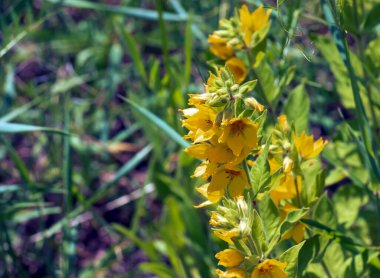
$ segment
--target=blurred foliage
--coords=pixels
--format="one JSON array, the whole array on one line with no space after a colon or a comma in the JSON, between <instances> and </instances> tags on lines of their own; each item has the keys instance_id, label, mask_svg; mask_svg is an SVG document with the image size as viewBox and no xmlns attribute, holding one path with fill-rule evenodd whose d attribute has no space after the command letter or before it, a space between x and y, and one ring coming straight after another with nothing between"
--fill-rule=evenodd
<instances>
[{"instance_id":1,"label":"blurred foliage","mask_svg":"<svg viewBox=\"0 0 380 278\"><path fill-rule=\"evenodd\" d=\"M192 206L198 201L193 189L195 181L190 179L197 162L180 150L188 143L181 139L182 131L178 110L186 106L187 94L200 92L211 68L207 62L213 59L208 49L207 36L218 27L218 20L232 15L242 1L116 0L2 0L0 6L0 197L0 276L5 277L193 277L214 277L215 260L214 255L224 244L209 234L207 213ZM316 235L308 239L300 251L298 277L325 277L310 258L324 259L333 277L378 277L380 266L378 251L380 243L379 161L380 69L380 2L376 0L297 1L264 1L264 6L272 8L272 25L268 35L266 55L255 64L254 73L273 114L284 112L297 126L310 127L313 134L327 136L331 142L324 152L325 192L314 213L316 222L306 223ZM252 6L258 6L261 0L244 1ZM361 108L353 91L364 100ZM334 27L342 32L336 36Z\"/></svg>"}]
</instances>

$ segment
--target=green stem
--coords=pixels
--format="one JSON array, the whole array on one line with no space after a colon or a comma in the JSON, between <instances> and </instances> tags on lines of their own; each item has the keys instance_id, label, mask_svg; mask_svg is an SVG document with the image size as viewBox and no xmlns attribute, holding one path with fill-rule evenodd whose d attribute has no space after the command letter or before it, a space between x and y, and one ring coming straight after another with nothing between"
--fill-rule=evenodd
<instances>
[{"instance_id":1,"label":"green stem","mask_svg":"<svg viewBox=\"0 0 380 278\"><path fill-rule=\"evenodd\" d=\"M243 168L247 176L248 181L250 186L252 187L252 181L251 183L250 173L246 157L243 161Z\"/></svg>"},{"instance_id":2,"label":"green stem","mask_svg":"<svg viewBox=\"0 0 380 278\"><path fill-rule=\"evenodd\" d=\"M300 195L300 191L298 187L297 175L294 179L295 186L297 197L297 203L299 208L303 207L303 205L302 200Z\"/></svg>"}]
</instances>

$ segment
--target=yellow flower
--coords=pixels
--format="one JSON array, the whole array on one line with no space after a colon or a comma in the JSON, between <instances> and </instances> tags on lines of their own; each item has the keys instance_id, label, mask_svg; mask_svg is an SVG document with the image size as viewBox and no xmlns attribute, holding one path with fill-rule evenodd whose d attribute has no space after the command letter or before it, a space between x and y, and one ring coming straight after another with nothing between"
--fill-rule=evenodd
<instances>
[{"instance_id":1,"label":"yellow flower","mask_svg":"<svg viewBox=\"0 0 380 278\"><path fill-rule=\"evenodd\" d=\"M212 176L210 184L207 189L207 196L208 200L214 203L218 202L224 195L226 187L229 193L232 197L236 197L241 196L246 186L247 188L249 184L247 177L243 169L235 166L226 165L220 167Z\"/></svg>"},{"instance_id":2,"label":"yellow flower","mask_svg":"<svg viewBox=\"0 0 380 278\"><path fill-rule=\"evenodd\" d=\"M287 263L278 261L273 259L267 259L259 264L254 270L251 276L251 278L286 278L288 277L284 270L287 265Z\"/></svg>"},{"instance_id":3,"label":"yellow flower","mask_svg":"<svg viewBox=\"0 0 380 278\"><path fill-rule=\"evenodd\" d=\"M241 84L245 79L247 75L247 69L244 64L242 60L236 57L232 57L234 58L230 58L226 63L226 67L228 67L233 76L235 81L237 84Z\"/></svg>"},{"instance_id":4,"label":"yellow flower","mask_svg":"<svg viewBox=\"0 0 380 278\"><path fill-rule=\"evenodd\" d=\"M268 157L268 161L270 168L270 173L271 175L278 171L282 166L282 164L277 161L279 160L275 159L277 158L273 156L269 158Z\"/></svg>"},{"instance_id":5,"label":"yellow flower","mask_svg":"<svg viewBox=\"0 0 380 278\"><path fill-rule=\"evenodd\" d=\"M210 45L210 51L216 56L223 60L226 60L234 56L234 54L233 47L227 43L229 39L220 37L216 34L214 32L214 34L208 36L208 42Z\"/></svg>"},{"instance_id":6,"label":"yellow flower","mask_svg":"<svg viewBox=\"0 0 380 278\"><path fill-rule=\"evenodd\" d=\"M279 206L281 200L290 199L291 199L297 196L296 185L295 180L294 182L294 177L290 175L284 175L280 180L280 184L273 189L271 190L270 195L274 203L278 206ZM302 180L301 176L297 176L297 184L299 193L301 192L302 186Z\"/></svg>"},{"instance_id":7,"label":"yellow flower","mask_svg":"<svg viewBox=\"0 0 380 278\"><path fill-rule=\"evenodd\" d=\"M243 149L240 156L235 156L232 151L227 145L222 143L218 143L213 140L212 139L212 143L205 142L192 145L185 149L188 154L193 157L201 160L208 159L212 163L229 163L230 165L234 165L240 163L245 157L248 153L247 149Z\"/></svg>"},{"instance_id":8,"label":"yellow flower","mask_svg":"<svg viewBox=\"0 0 380 278\"><path fill-rule=\"evenodd\" d=\"M245 147L250 148L257 147L257 137L258 125L251 120L246 118L232 118L232 119L222 122L222 126L221 126L223 130L221 135L219 138L219 143L226 143L230 149L231 149L235 156L239 156Z\"/></svg>"},{"instance_id":9,"label":"yellow flower","mask_svg":"<svg viewBox=\"0 0 380 278\"><path fill-rule=\"evenodd\" d=\"M234 230L226 231L214 231L214 233L217 237L230 244L233 244L232 238L238 237L240 234L238 229L232 229Z\"/></svg>"},{"instance_id":10,"label":"yellow flower","mask_svg":"<svg viewBox=\"0 0 380 278\"><path fill-rule=\"evenodd\" d=\"M244 260L244 255L239 251L235 249L226 249L222 251L217 253L215 256L215 258L219 260L219 261L218 265L221 265L225 267L235 267L241 264Z\"/></svg>"},{"instance_id":11,"label":"yellow flower","mask_svg":"<svg viewBox=\"0 0 380 278\"><path fill-rule=\"evenodd\" d=\"M203 94L188 94L189 96L188 104L191 105L200 105L205 104L207 100L211 97L211 95L206 93L201 93Z\"/></svg>"},{"instance_id":12,"label":"yellow flower","mask_svg":"<svg viewBox=\"0 0 380 278\"><path fill-rule=\"evenodd\" d=\"M217 168L217 164L216 163L212 163L209 161L203 161L195 170L193 175L191 176L192 178L197 177L201 177L202 180L206 180L207 179L214 173Z\"/></svg>"},{"instance_id":13,"label":"yellow flower","mask_svg":"<svg viewBox=\"0 0 380 278\"><path fill-rule=\"evenodd\" d=\"M246 273L243 269L236 267L226 270L227 271L216 270L216 272L219 278L246 278Z\"/></svg>"},{"instance_id":14,"label":"yellow flower","mask_svg":"<svg viewBox=\"0 0 380 278\"><path fill-rule=\"evenodd\" d=\"M298 244L299 243L304 239L304 235L306 226L301 222L297 222L295 225L285 232L283 236L282 237L283 240L291 238Z\"/></svg>"},{"instance_id":15,"label":"yellow flower","mask_svg":"<svg viewBox=\"0 0 380 278\"><path fill-rule=\"evenodd\" d=\"M214 124L216 117L216 111L213 109L205 105L199 105L199 106L182 110L183 115L186 119L182 120L182 126L186 127L189 131L188 135L184 136L184 138L190 138L194 143L201 142L211 139L215 134L217 130Z\"/></svg>"},{"instance_id":16,"label":"yellow flower","mask_svg":"<svg viewBox=\"0 0 380 278\"><path fill-rule=\"evenodd\" d=\"M243 5L239 11L241 27L241 29L244 34L244 39L246 46L250 46L251 42L251 38L253 34L261 29L267 24L270 15L270 11L269 9L266 13L262 5L252 13L251 13L246 5Z\"/></svg>"},{"instance_id":17,"label":"yellow flower","mask_svg":"<svg viewBox=\"0 0 380 278\"><path fill-rule=\"evenodd\" d=\"M321 138L319 138L315 143L312 135L309 136L308 137L304 131L300 136L296 136L295 140L295 144L298 152L301 156L302 158L306 159L310 159L320 154L327 143L328 141Z\"/></svg>"},{"instance_id":18,"label":"yellow flower","mask_svg":"<svg viewBox=\"0 0 380 278\"><path fill-rule=\"evenodd\" d=\"M207 183L197 188L195 188L198 192L206 198L208 198L208 194L207 191L210 184L211 183ZM213 204L210 200L206 200L206 201L201 203L201 204L194 206L195 208L199 208L207 206Z\"/></svg>"},{"instance_id":19,"label":"yellow flower","mask_svg":"<svg viewBox=\"0 0 380 278\"><path fill-rule=\"evenodd\" d=\"M287 116L285 115L280 115L277 119L279 123L281 130L285 132L289 130L290 130L290 128L287 120Z\"/></svg>"}]
</instances>

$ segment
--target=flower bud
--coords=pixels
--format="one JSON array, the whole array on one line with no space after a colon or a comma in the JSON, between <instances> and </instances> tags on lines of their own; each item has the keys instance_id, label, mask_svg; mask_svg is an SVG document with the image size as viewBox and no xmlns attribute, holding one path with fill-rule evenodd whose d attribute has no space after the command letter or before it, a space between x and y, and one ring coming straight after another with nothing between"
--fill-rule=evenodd
<instances>
[{"instance_id":1,"label":"flower bud","mask_svg":"<svg viewBox=\"0 0 380 278\"><path fill-rule=\"evenodd\" d=\"M293 168L294 163L293 160L288 157L285 157L284 161L283 162L283 170L285 174L287 174L291 172Z\"/></svg>"},{"instance_id":2,"label":"flower bud","mask_svg":"<svg viewBox=\"0 0 380 278\"><path fill-rule=\"evenodd\" d=\"M232 85L230 89L231 89L232 92L234 92L238 91L239 87L239 85L237 84L233 84L235 85Z\"/></svg>"},{"instance_id":3,"label":"flower bud","mask_svg":"<svg viewBox=\"0 0 380 278\"><path fill-rule=\"evenodd\" d=\"M255 111L261 112L260 113L264 111L264 106L258 102L255 98L251 97L247 97L249 98L245 98L244 101L245 105Z\"/></svg>"},{"instance_id":4,"label":"flower bud","mask_svg":"<svg viewBox=\"0 0 380 278\"><path fill-rule=\"evenodd\" d=\"M291 148L291 143L290 145L289 141L285 141L283 144L283 148L285 151L289 151Z\"/></svg>"}]
</instances>

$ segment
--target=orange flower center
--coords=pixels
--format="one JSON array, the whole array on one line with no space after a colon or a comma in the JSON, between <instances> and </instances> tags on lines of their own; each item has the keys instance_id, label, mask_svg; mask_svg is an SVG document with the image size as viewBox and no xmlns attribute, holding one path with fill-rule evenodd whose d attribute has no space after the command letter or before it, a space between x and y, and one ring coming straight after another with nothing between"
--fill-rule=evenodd
<instances>
[{"instance_id":1,"label":"orange flower center","mask_svg":"<svg viewBox=\"0 0 380 278\"><path fill-rule=\"evenodd\" d=\"M272 272L273 266L271 265L266 264L264 265L263 266L259 268L259 272L266 275L270 275Z\"/></svg>"},{"instance_id":2,"label":"orange flower center","mask_svg":"<svg viewBox=\"0 0 380 278\"><path fill-rule=\"evenodd\" d=\"M240 171L237 171L229 169L225 169L225 173L229 176L226 178L231 179L235 178L235 177L240 175Z\"/></svg>"},{"instance_id":3,"label":"orange flower center","mask_svg":"<svg viewBox=\"0 0 380 278\"><path fill-rule=\"evenodd\" d=\"M231 125L231 129L232 133L239 135L242 134L245 127L245 125L243 121L237 121Z\"/></svg>"}]
</instances>

